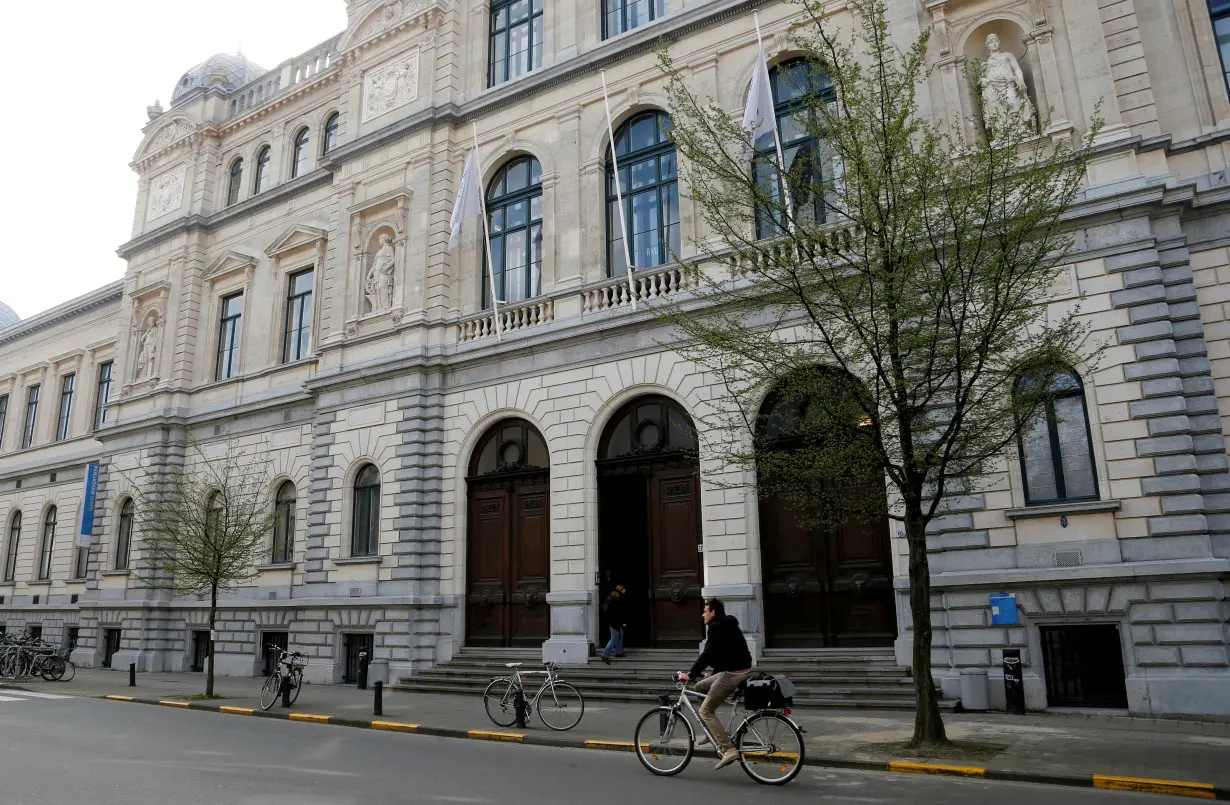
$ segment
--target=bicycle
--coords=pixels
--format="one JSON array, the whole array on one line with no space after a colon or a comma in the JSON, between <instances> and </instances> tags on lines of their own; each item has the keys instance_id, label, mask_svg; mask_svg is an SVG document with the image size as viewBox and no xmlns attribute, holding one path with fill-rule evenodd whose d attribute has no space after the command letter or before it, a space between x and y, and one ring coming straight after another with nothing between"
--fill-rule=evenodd
<instances>
[{"instance_id":1,"label":"bicycle","mask_svg":"<svg viewBox=\"0 0 1230 805\"><path fill-rule=\"evenodd\" d=\"M290 689L288 703L293 705L296 700L303 685L302 677L306 662L302 660L300 652L289 653L280 647L268 644L267 649L279 651L279 657L272 672L268 675L261 689L260 702L262 710L269 710L282 694L283 685L288 685ZM287 670L283 673L283 665Z\"/></svg>"},{"instance_id":2,"label":"bicycle","mask_svg":"<svg viewBox=\"0 0 1230 805\"><path fill-rule=\"evenodd\" d=\"M39 676L46 681L69 681L75 676L75 666L68 657L68 649L58 648L40 639L25 635L20 637L8 637L0 638L0 677L18 679Z\"/></svg>"},{"instance_id":3,"label":"bicycle","mask_svg":"<svg viewBox=\"0 0 1230 805\"><path fill-rule=\"evenodd\" d=\"M505 663L506 668L512 669L512 677L495 677L484 690L484 706L488 716L498 726L509 727L518 721L518 707L524 708L525 715L536 709L539 717L548 728L558 731L565 731L577 726L584 714L584 700L579 690L571 684L558 680L558 666L554 663L545 663L545 671L520 671L521 662ZM525 698L523 676L545 676L546 680L529 701Z\"/></svg>"},{"instance_id":4,"label":"bicycle","mask_svg":"<svg viewBox=\"0 0 1230 805\"><path fill-rule=\"evenodd\" d=\"M783 705L745 710L746 681L731 698L732 710L726 728L740 756L740 764L749 777L762 784L783 785L794 779L801 769L805 759L804 731L789 716L788 702L776 702ZM671 705L669 696L662 697L663 704L647 712L638 723L634 737L637 758L651 773L662 776L674 776L683 771L692 759L695 749L695 731L693 721L700 725L712 746L717 747L717 742L701 718L693 700L703 700L706 696L690 688L675 675L671 677L680 693L677 701ZM741 715L742 721L732 730Z\"/></svg>"}]
</instances>

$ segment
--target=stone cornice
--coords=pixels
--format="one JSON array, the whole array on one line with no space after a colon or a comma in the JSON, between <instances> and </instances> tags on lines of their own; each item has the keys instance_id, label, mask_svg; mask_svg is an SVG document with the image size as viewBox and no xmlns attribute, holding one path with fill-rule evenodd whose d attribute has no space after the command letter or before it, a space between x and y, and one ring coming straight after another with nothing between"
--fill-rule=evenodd
<instances>
[{"instance_id":1,"label":"stone cornice","mask_svg":"<svg viewBox=\"0 0 1230 805\"><path fill-rule=\"evenodd\" d=\"M0 330L0 346L20 338L101 307L122 297L124 282L122 278L55 307Z\"/></svg>"}]
</instances>

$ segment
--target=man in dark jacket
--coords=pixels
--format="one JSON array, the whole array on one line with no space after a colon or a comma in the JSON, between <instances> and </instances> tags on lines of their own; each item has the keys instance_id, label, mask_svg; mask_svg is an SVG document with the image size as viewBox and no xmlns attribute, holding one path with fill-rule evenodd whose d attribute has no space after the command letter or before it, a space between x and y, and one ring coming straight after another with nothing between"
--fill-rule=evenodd
<instances>
[{"instance_id":1,"label":"man in dark jacket","mask_svg":"<svg viewBox=\"0 0 1230 805\"><path fill-rule=\"evenodd\" d=\"M709 731L717 742L721 758L714 768L719 769L736 761L739 757L717 715L717 708L731 696L751 672L752 659L736 617L726 615L723 602L715 597L705 603L703 617L707 627L707 636L704 648L688 673L679 676L685 682L698 675L707 667L712 667L714 673L696 683L695 689L707 695L699 710L701 717ZM698 744L707 743L706 739L702 737Z\"/></svg>"},{"instance_id":2,"label":"man in dark jacket","mask_svg":"<svg viewBox=\"0 0 1230 805\"><path fill-rule=\"evenodd\" d=\"M626 591L622 584L617 584L605 601L603 607L603 612L610 630L610 639L601 655L600 659L606 664L610 664L610 656L613 650L616 657L624 657L624 632L626 625L625 603L623 597Z\"/></svg>"}]
</instances>

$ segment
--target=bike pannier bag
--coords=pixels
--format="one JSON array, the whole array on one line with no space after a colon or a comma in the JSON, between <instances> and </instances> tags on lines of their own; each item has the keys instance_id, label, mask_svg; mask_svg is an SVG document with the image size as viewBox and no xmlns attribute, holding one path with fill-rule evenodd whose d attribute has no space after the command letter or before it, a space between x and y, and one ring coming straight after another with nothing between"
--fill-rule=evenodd
<instances>
[{"instance_id":1,"label":"bike pannier bag","mask_svg":"<svg viewBox=\"0 0 1230 805\"><path fill-rule=\"evenodd\" d=\"M795 690L794 684L785 676L766 676L761 678L748 680L744 696L745 707L750 710L783 709L791 706Z\"/></svg>"}]
</instances>

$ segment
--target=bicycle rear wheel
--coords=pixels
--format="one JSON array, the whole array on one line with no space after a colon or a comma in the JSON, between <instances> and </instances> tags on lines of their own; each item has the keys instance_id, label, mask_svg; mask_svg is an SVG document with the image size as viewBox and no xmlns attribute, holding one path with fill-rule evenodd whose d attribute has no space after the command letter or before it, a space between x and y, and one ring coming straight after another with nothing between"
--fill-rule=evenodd
<instances>
[{"instance_id":1,"label":"bicycle rear wheel","mask_svg":"<svg viewBox=\"0 0 1230 805\"><path fill-rule=\"evenodd\" d=\"M743 722L735 736L734 745L740 752L740 764L749 777L760 783L770 785L783 785L796 777L801 769L805 758L805 748L802 735L796 726L782 714L772 711L762 711L752 715Z\"/></svg>"},{"instance_id":2,"label":"bicycle rear wheel","mask_svg":"<svg viewBox=\"0 0 1230 805\"><path fill-rule=\"evenodd\" d=\"M692 726L686 717L669 706L662 706L649 711L639 720L634 736L634 741L637 757L645 768L655 775L664 776L673 776L683 771L689 763L694 753L694 734Z\"/></svg>"},{"instance_id":3,"label":"bicycle rear wheel","mask_svg":"<svg viewBox=\"0 0 1230 805\"><path fill-rule=\"evenodd\" d=\"M506 727L512 726L516 721L515 688L510 679L506 678L496 678L491 681L484 692L484 706L488 716L497 726Z\"/></svg>"},{"instance_id":4,"label":"bicycle rear wheel","mask_svg":"<svg viewBox=\"0 0 1230 805\"><path fill-rule=\"evenodd\" d=\"M292 706L296 702L301 690L303 684L301 671L296 671L290 675L291 690L289 696L289 702Z\"/></svg>"},{"instance_id":5,"label":"bicycle rear wheel","mask_svg":"<svg viewBox=\"0 0 1230 805\"><path fill-rule=\"evenodd\" d=\"M584 700L579 690L569 683L555 682L547 687L539 696L537 706L538 715L545 725L554 730L565 731L577 726L584 713Z\"/></svg>"},{"instance_id":6,"label":"bicycle rear wheel","mask_svg":"<svg viewBox=\"0 0 1230 805\"><path fill-rule=\"evenodd\" d=\"M64 682L68 682L72 680L75 675L75 665L70 659L64 659L64 669L59 677L57 677L57 681Z\"/></svg>"},{"instance_id":7,"label":"bicycle rear wheel","mask_svg":"<svg viewBox=\"0 0 1230 805\"><path fill-rule=\"evenodd\" d=\"M281 675L276 672L269 675L266 679L261 690L260 701L261 709L266 711L270 709L277 700L280 694L281 680Z\"/></svg>"},{"instance_id":8,"label":"bicycle rear wheel","mask_svg":"<svg viewBox=\"0 0 1230 805\"><path fill-rule=\"evenodd\" d=\"M54 681L60 678L64 672L64 662L63 658L56 656L52 656L44 661L41 666L41 676L46 681Z\"/></svg>"}]
</instances>

